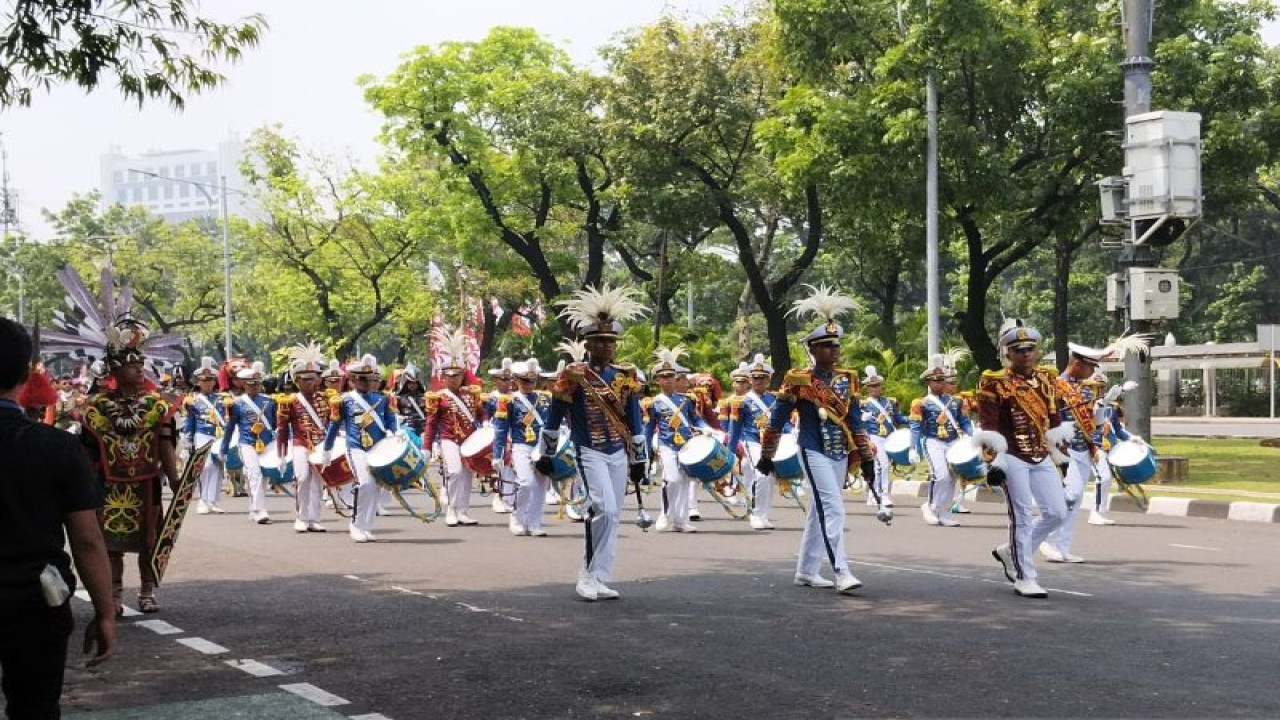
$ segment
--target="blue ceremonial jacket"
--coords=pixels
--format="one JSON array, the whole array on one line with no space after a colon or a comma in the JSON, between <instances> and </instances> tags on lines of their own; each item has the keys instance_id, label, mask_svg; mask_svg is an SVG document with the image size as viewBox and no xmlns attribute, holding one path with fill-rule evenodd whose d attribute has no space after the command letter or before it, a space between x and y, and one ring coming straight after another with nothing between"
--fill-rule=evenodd
<instances>
[{"instance_id":1,"label":"blue ceremonial jacket","mask_svg":"<svg viewBox=\"0 0 1280 720\"><path fill-rule=\"evenodd\" d=\"M912 401L909 417L909 423L912 434L912 446L923 456L925 452L924 440L930 438L950 442L955 440L961 434L973 434L972 424L959 399L949 395L937 396L930 394ZM949 420L938 402L952 415Z\"/></svg>"},{"instance_id":2,"label":"blue ceremonial jacket","mask_svg":"<svg viewBox=\"0 0 1280 720\"><path fill-rule=\"evenodd\" d=\"M630 463L647 462L648 457L640 404L640 387L634 366L611 365L601 367L589 367L583 380L599 390L605 390L615 398L630 438L624 437L611 422L570 371L574 366L568 366L558 379L553 390L553 401L544 431L544 437L559 430L562 420L568 418L572 441L580 448L590 448L599 452L610 454L631 447Z\"/></svg>"},{"instance_id":3,"label":"blue ceremonial jacket","mask_svg":"<svg viewBox=\"0 0 1280 720\"><path fill-rule=\"evenodd\" d=\"M335 395L330 401L330 417L324 445L325 450L330 450L340 431L345 431L347 448L367 450L399 428L388 396L376 391L361 395L354 391L349 391L340 395ZM365 409L357 399L361 397L369 409Z\"/></svg>"},{"instance_id":4,"label":"blue ceremonial jacket","mask_svg":"<svg viewBox=\"0 0 1280 720\"><path fill-rule=\"evenodd\" d=\"M237 396L227 395L223 397L223 405L228 419L227 429L236 428L239 432L239 445L254 446L256 452L261 452L275 439L276 413L276 402L268 395L260 393L253 396L246 393ZM222 439L222 455L226 458L233 432L226 432Z\"/></svg>"},{"instance_id":5,"label":"blue ceremonial jacket","mask_svg":"<svg viewBox=\"0 0 1280 720\"><path fill-rule=\"evenodd\" d=\"M909 425L909 419L901 413L898 402L895 398L885 397L877 398L867 397L862 404L862 418L863 426L867 433L885 437L900 427Z\"/></svg>"},{"instance_id":6,"label":"blue ceremonial jacket","mask_svg":"<svg viewBox=\"0 0 1280 720\"><path fill-rule=\"evenodd\" d=\"M549 393L536 391L527 394L515 393L500 396L493 415L493 426L495 434L492 451L492 455L495 461L503 460L508 438L512 444L535 446L543 428L543 424L551 410L552 401Z\"/></svg>"},{"instance_id":7,"label":"blue ceremonial jacket","mask_svg":"<svg viewBox=\"0 0 1280 720\"><path fill-rule=\"evenodd\" d=\"M801 449L819 452L835 460L842 460L857 451L863 459L870 459L872 455L861 427L861 413L856 376L852 371L837 368L829 374L822 373L813 368L789 371L782 382L770 415L769 431L781 432L795 410L798 417L798 445ZM820 408L823 396L834 397L845 409L842 417L834 418L824 409Z\"/></svg>"},{"instance_id":8,"label":"blue ceremonial jacket","mask_svg":"<svg viewBox=\"0 0 1280 720\"><path fill-rule=\"evenodd\" d=\"M184 405L186 412L186 417L183 428L183 436L193 440L197 434L203 434L218 439L222 437L225 420L221 396L217 393L206 396L198 392L191 392L184 400Z\"/></svg>"},{"instance_id":9,"label":"blue ceremonial jacket","mask_svg":"<svg viewBox=\"0 0 1280 720\"><path fill-rule=\"evenodd\" d=\"M660 445L678 451L689 440L693 437L693 428L703 428L708 427L698 410L692 398L680 393L658 395L648 399L648 421L645 428L646 441L651 447L655 436Z\"/></svg>"},{"instance_id":10,"label":"blue ceremonial jacket","mask_svg":"<svg viewBox=\"0 0 1280 720\"><path fill-rule=\"evenodd\" d=\"M763 432L768 426L772 409L776 403L777 398L775 393L766 391L762 396L752 391L744 395L730 397L728 401L727 446L733 450L740 442L761 443ZM783 427L782 432L790 432L790 422Z\"/></svg>"},{"instance_id":11,"label":"blue ceremonial jacket","mask_svg":"<svg viewBox=\"0 0 1280 720\"><path fill-rule=\"evenodd\" d=\"M1117 442L1130 440L1132 436L1125 428L1119 416L1117 409L1113 406L1106 406L1103 411L1101 419L1094 434L1094 442L1104 452L1110 450Z\"/></svg>"}]
</instances>

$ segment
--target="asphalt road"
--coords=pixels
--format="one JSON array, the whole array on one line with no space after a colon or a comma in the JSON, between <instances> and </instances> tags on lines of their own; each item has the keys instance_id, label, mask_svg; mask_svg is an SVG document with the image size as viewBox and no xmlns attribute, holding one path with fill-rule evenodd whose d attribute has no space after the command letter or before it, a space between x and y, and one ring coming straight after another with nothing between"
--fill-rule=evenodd
<instances>
[{"instance_id":1,"label":"asphalt road","mask_svg":"<svg viewBox=\"0 0 1280 720\"><path fill-rule=\"evenodd\" d=\"M777 512L778 530L755 533L705 500L698 535L643 533L628 523L621 538L617 601L588 603L576 600L572 584L582 548L582 526L552 520L549 538L512 537L483 497L474 499L479 528L428 527L401 514L379 519L377 544L357 545L347 540L344 521L330 515L327 534L295 534L288 522L251 526L242 500L228 500L226 516L190 516L160 595L160 615L127 618L121 629L121 655L97 671L69 671L65 708L94 718L265 717L459 718L628 717L733 718L1007 716L1275 717L1280 711L1277 675L1280 640L1280 533L1273 525L1119 514L1123 526L1080 526L1075 551L1089 560L1083 565L1040 565L1049 600L1018 599L988 552L1006 535L1002 505L979 502L960 528L927 527L914 508L901 507L893 528L877 524L860 499L850 499L847 543L864 588L853 598L791 584L802 515L792 507ZM280 689L305 683L346 701L327 709ZM260 678L227 663L252 659L278 674ZM286 521L290 499L270 498L274 518ZM161 619L178 631L163 635L136 622ZM125 601L131 601L136 580L129 574Z\"/></svg>"}]
</instances>

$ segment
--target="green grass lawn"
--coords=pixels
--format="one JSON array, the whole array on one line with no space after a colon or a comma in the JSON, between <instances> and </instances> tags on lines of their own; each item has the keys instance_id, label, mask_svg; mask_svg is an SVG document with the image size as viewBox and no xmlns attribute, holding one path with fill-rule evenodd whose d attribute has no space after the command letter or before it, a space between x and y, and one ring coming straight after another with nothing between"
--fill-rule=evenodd
<instances>
[{"instance_id":1,"label":"green grass lawn","mask_svg":"<svg viewBox=\"0 0 1280 720\"><path fill-rule=\"evenodd\" d=\"M1280 448L1261 447L1259 439L1156 437L1153 444L1159 454L1189 457L1189 482L1168 485L1146 484L1149 495L1164 495L1211 500L1246 500L1262 502L1280 502ZM1179 493L1180 488L1209 492ZM1263 493L1272 497L1251 496L1246 493Z\"/></svg>"}]
</instances>

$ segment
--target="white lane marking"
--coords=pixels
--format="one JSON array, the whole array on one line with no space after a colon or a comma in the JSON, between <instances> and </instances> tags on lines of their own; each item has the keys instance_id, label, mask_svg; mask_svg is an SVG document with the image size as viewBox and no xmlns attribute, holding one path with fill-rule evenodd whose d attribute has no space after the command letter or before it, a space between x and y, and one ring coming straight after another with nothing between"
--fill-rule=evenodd
<instances>
[{"instance_id":1,"label":"white lane marking","mask_svg":"<svg viewBox=\"0 0 1280 720\"><path fill-rule=\"evenodd\" d=\"M954 579L960 579L1005 585L1010 584L1005 580L997 580L972 576L948 573L938 571L862 561L849 561L853 564L912 573L925 574ZM1092 594L1058 588L1046 588L1046 590L1082 597L1095 597Z\"/></svg>"},{"instance_id":2,"label":"white lane marking","mask_svg":"<svg viewBox=\"0 0 1280 720\"><path fill-rule=\"evenodd\" d=\"M363 582L363 581L359 576L351 575L343 575L344 578L356 581Z\"/></svg>"},{"instance_id":3,"label":"white lane marking","mask_svg":"<svg viewBox=\"0 0 1280 720\"><path fill-rule=\"evenodd\" d=\"M1177 548L1197 550L1201 550L1217 552L1221 551L1220 549L1211 547L1185 544L1170 544L1171 547Z\"/></svg>"},{"instance_id":4,"label":"white lane marking","mask_svg":"<svg viewBox=\"0 0 1280 720\"><path fill-rule=\"evenodd\" d=\"M239 660L227 660L226 663L230 666L241 670L255 677L267 677L281 675L285 674L280 670L255 660L249 659L243 659Z\"/></svg>"},{"instance_id":5,"label":"white lane marking","mask_svg":"<svg viewBox=\"0 0 1280 720\"><path fill-rule=\"evenodd\" d=\"M219 654L229 652L228 648L223 647L205 639L197 637L191 638L183 638L175 640L180 644L184 645L205 654Z\"/></svg>"},{"instance_id":6,"label":"white lane marking","mask_svg":"<svg viewBox=\"0 0 1280 720\"><path fill-rule=\"evenodd\" d=\"M391 718L379 713L372 713L355 716L349 716L349 720L391 720Z\"/></svg>"},{"instance_id":7,"label":"white lane marking","mask_svg":"<svg viewBox=\"0 0 1280 720\"><path fill-rule=\"evenodd\" d=\"M423 593L407 588L400 586L392 585L394 586L390 586L391 589L399 592L407 594L420 596L424 595Z\"/></svg>"},{"instance_id":8,"label":"white lane marking","mask_svg":"<svg viewBox=\"0 0 1280 720\"><path fill-rule=\"evenodd\" d=\"M144 614L126 605L123 605L123 617L131 617L140 616ZM75 593L75 597L91 604L92 600L87 590L79 589Z\"/></svg>"},{"instance_id":9,"label":"white lane marking","mask_svg":"<svg viewBox=\"0 0 1280 720\"><path fill-rule=\"evenodd\" d=\"M165 621L156 619L157 620L145 620L134 623L137 626L146 628L160 635L165 635L180 634L184 632L182 629L176 627Z\"/></svg>"},{"instance_id":10,"label":"white lane marking","mask_svg":"<svg viewBox=\"0 0 1280 720\"><path fill-rule=\"evenodd\" d=\"M309 683L279 685L280 688L322 706L327 707L349 704L350 701L327 692Z\"/></svg>"},{"instance_id":11,"label":"white lane marking","mask_svg":"<svg viewBox=\"0 0 1280 720\"><path fill-rule=\"evenodd\" d=\"M480 613L491 614L497 617L515 622L523 622L524 620L520 618L503 614L496 611L476 606L463 602L455 602L455 605L474 613Z\"/></svg>"}]
</instances>

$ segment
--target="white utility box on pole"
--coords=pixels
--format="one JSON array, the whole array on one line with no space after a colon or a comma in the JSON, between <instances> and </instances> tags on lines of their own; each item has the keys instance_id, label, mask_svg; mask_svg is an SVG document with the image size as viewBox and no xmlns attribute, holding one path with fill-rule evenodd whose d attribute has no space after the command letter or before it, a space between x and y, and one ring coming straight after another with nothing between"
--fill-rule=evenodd
<instances>
[{"instance_id":1,"label":"white utility box on pole","mask_svg":"<svg viewBox=\"0 0 1280 720\"><path fill-rule=\"evenodd\" d=\"M1197 219L1202 215L1200 117L1198 113L1169 111L1165 110L1134 115L1126 118L1125 163L1123 174L1127 179L1129 191L1126 212L1128 220Z\"/></svg>"}]
</instances>

